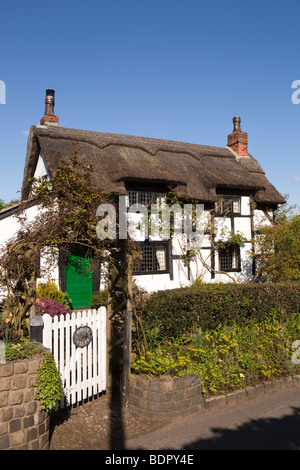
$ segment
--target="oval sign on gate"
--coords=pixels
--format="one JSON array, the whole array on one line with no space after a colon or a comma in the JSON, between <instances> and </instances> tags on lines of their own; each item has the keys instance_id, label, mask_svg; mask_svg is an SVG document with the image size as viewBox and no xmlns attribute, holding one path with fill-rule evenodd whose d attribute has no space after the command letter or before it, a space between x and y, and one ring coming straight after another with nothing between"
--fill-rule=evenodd
<instances>
[{"instance_id":1,"label":"oval sign on gate","mask_svg":"<svg viewBox=\"0 0 300 470\"><path fill-rule=\"evenodd\" d=\"M82 348L88 346L92 339L92 331L90 327L88 326L82 326L78 328L77 328L73 335L73 341L76 346Z\"/></svg>"}]
</instances>

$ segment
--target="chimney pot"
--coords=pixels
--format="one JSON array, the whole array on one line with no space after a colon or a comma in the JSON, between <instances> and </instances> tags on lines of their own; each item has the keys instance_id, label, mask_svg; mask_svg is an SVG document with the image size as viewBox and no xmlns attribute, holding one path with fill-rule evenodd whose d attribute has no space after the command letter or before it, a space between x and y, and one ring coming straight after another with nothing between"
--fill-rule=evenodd
<instances>
[{"instance_id":1,"label":"chimney pot","mask_svg":"<svg viewBox=\"0 0 300 470\"><path fill-rule=\"evenodd\" d=\"M231 148L240 157L249 155L248 154L248 135L247 133L242 131L241 128L241 117L237 116L233 118L233 120L234 128L232 133L228 136L228 142L227 146Z\"/></svg>"},{"instance_id":2,"label":"chimney pot","mask_svg":"<svg viewBox=\"0 0 300 470\"><path fill-rule=\"evenodd\" d=\"M54 108L55 102L54 98L55 94L55 91L51 89L47 89L46 91L45 108L45 114L50 115L54 115Z\"/></svg>"},{"instance_id":3,"label":"chimney pot","mask_svg":"<svg viewBox=\"0 0 300 470\"><path fill-rule=\"evenodd\" d=\"M241 131L240 125L241 121L241 118L237 116L233 118L234 130L233 129L234 133L236 131Z\"/></svg>"},{"instance_id":4,"label":"chimney pot","mask_svg":"<svg viewBox=\"0 0 300 470\"><path fill-rule=\"evenodd\" d=\"M41 125L58 125L59 121L58 117L54 115L55 96L55 92L54 90L50 88L46 90L45 107L45 113L43 117L40 122Z\"/></svg>"}]
</instances>

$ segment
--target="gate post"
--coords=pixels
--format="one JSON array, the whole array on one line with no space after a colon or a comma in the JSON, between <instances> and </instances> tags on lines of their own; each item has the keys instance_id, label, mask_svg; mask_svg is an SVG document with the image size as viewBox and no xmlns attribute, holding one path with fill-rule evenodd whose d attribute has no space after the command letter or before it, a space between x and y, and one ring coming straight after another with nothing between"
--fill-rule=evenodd
<instances>
[{"instance_id":1,"label":"gate post","mask_svg":"<svg viewBox=\"0 0 300 470\"><path fill-rule=\"evenodd\" d=\"M131 344L131 311L126 309L125 316L125 321L123 351L123 356L122 379L122 384L123 404L125 405L127 404L128 396L129 381L130 369Z\"/></svg>"},{"instance_id":2,"label":"gate post","mask_svg":"<svg viewBox=\"0 0 300 470\"><path fill-rule=\"evenodd\" d=\"M41 343L43 343L43 333L44 323L43 316L41 315L39 316L33 316L29 318L30 341L35 341Z\"/></svg>"}]
</instances>

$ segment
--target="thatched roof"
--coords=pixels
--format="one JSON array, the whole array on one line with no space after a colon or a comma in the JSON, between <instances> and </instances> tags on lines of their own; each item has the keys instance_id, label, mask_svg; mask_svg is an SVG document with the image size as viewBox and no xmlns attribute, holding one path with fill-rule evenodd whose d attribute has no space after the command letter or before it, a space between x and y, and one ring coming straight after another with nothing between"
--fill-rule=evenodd
<instances>
[{"instance_id":1,"label":"thatched roof","mask_svg":"<svg viewBox=\"0 0 300 470\"><path fill-rule=\"evenodd\" d=\"M177 195L194 199L204 202L213 202L217 200L217 193L223 189L238 190L245 190L253 194L257 202L274 205L285 202L283 198L267 179L264 172L256 160L251 156L237 158L236 154L228 147L223 148L157 139L71 129L58 126L32 126L29 134L22 192L22 199L27 199L31 186L27 179L33 176L41 150L51 176L63 160L69 159L74 153L74 143L78 142L79 155L85 158L95 169L94 183L107 192L126 193L125 184L129 182L144 184L155 183L168 184L174 184Z\"/></svg>"}]
</instances>

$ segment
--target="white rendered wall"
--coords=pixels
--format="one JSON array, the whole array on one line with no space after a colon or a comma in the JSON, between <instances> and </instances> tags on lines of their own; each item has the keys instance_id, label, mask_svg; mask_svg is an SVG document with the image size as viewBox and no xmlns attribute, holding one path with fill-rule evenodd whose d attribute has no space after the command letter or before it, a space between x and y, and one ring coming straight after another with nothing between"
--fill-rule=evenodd
<instances>
[{"instance_id":1,"label":"white rendered wall","mask_svg":"<svg viewBox=\"0 0 300 470\"><path fill-rule=\"evenodd\" d=\"M31 221L33 221L39 214L39 208L35 205L24 210L21 219L15 215L10 215L1 219L0 220L0 253L4 250L6 243L16 236L17 232L26 224ZM58 256L51 256L52 263L47 269L46 266L47 260L49 260L49 256L46 256L47 250L45 250L44 254L42 253L40 258L41 272L47 272L47 277L41 278L37 280L37 283L46 281L47 280L51 280L55 281L58 286L59 284ZM3 296L5 292L1 292L0 295Z\"/></svg>"},{"instance_id":2,"label":"white rendered wall","mask_svg":"<svg viewBox=\"0 0 300 470\"><path fill-rule=\"evenodd\" d=\"M238 232L244 236L246 240L245 246L241 248L241 263L242 271L229 273L229 275L216 273L213 280L210 272L203 264L199 256L190 262L190 280L188 277L188 268L184 264L182 260L178 259L181 255L185 255L186 241L184 236L174 238L172 242L172 255L178 257L172 261L173 271L173 280L170 280L170 273L134 275L134 280L138 286L149 292L161 290L177 288L188 285L197 278L201 278L205 283L216 282L231 282L231 278L235 279L239 282L250 281L252 277L252 262L250 254L251 248L251 239L252 235L251 230L250 203L249 197L242 196L241 199L241 215L234 218L234 232ZM0 249L13 236L14 236L21 226L17 217L12 215L0 220ZM224 239L224 231L230 234L232 227L231 221L229 217L225 218L220 217L215 219L216 225L216 240L222 240L226 241L226 236ZM203 235L203 248L200 252L203 259L208 266L211 266L210 240L208 235ZM266 216L263 211L254 209L254 225L265 224L271 224L270 220ZM45 280L49 279L54 280L59 286L59 274L58 263L53 265L48 277L40 280ZM47 174L42 157L40 157L37 167L36 176L41 177ZM39 214L36 205L25 210L26 215L28 220L32 220ZM137 223L140 219L140 215L133 214L129 217ZM215 252L215 266L216 272L218 267L218 254ZM44 268L45 258L42 254L41 259L41 268ZM101 288L105 287L101 278ZM139 238L137 230L136 235L137 239ZM141 235L140 240L144 240ZM209 217L208 211L206 216Z\"/></svg>"}]
</instances>

